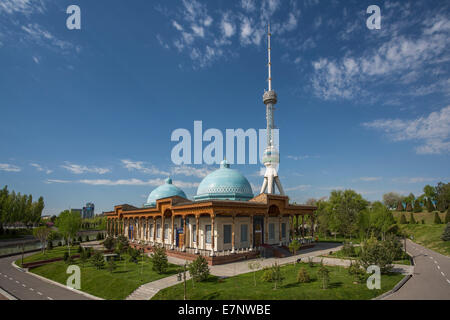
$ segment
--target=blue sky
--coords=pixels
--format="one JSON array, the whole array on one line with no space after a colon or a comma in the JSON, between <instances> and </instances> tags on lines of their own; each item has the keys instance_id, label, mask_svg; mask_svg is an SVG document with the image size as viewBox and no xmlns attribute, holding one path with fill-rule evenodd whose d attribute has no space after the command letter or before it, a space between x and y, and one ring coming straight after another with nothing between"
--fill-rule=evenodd
<instances>
[{"instance_id":1,"label":"blue sky","mask_svg":"<svg viewBox=\"0 0 450 320\"><path fill-rule=\"evenodd\" d=\"M275 118L280 134L281 162L279 172L284 187L292 200L299 202L328 195L334 188L353 188L370 200L379 200L384 192L420 193L424 185L449 180L450 174L450 7L445 1L275 1L173 1L1 0L0 6L0 185L37 197L43 195L46 203L45 214L55 214L68 207L78 208L90 200L96 204L96 212L111 210L115 204L143 205L148 194L169 175L191 198L202 178L217 166L200 165L176 166L171 161L171 150L177 144L169 139L176 128L185 128L192 132L195 119L203 121L203 129L265 128L265 114L262 95L267 85L266 26L269 19L272 25L273 85L279 97ZM262 182L259 165L233 165L245 175L257 192ZM71 3L81 7L81 30L68 30L66 9ZM368 30L366 7L377 3L381 9L381 30Z\"/></svg>"}]
</instances>

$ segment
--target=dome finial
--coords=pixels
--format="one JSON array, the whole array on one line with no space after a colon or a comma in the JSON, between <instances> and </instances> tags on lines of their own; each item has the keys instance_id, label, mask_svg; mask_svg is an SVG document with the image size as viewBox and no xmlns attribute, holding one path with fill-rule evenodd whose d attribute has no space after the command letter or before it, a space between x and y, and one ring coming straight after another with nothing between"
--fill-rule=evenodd
<instances>
[{"instance_id":1,"label":"dome finial","mask_svg":"<svg viewBox=\"0 0 450 320\"><path fill-rule=\"evenodd\" d=\"M226 159L226 157L222 162L221 160L220 167L221 168L230 168L230 165Z\"/></svg>"},{"instance_id":2,"label":"dome finial","mask_svg":"<svg viewBox=\"0 0 450 320\"><path fill-rule=\"evenodd\" d=\"M165 181L166 184L172 184L172 180L169 176Z\"/></svg>"}]
</instances>

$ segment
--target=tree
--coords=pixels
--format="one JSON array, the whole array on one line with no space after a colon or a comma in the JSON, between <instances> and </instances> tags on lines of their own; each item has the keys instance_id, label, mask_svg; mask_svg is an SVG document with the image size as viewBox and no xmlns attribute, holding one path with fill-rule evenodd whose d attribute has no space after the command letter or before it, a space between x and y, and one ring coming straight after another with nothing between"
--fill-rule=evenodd
<instances>
[{"instance_id":1,"label":"tree","mask_svg":"<svg viewBox=\"0 0 450 320\"><path fill-rule=\"evenodd\" d=\"M361 246L360 260L365 269L371 265L375 265L379 266L382 273L387 273L393 268L392 264L398 254L398 244L394 244L394 242L386 240L384 241L379 241L375 238L370 238L364 242Z\"/></svg>"},{"instance_id":2,"label":"tree","mask_svg":"<svg viewBox=\"0 0 450 320\"><path fill-rule=\"evenodd\" d=\"M410 224L416 224L416 221L414 217L414 215L411 211L410 216Z\"/></svg>"},{"instance_id":3,"label":"tree","mask_svg":"<svg viewBox=\"0 0 450 320\"><path fill-rule=\"evenodd\" d=\"M434 219L434 223L437 224L442 224L442 221L441 220L438 212L435 212Z\"/></svg>"},{"instance_id":4,"label":"tree","mask_svg":"<svg viewBox=\"0 0 450 320\"><path fill-rule=\"evenodd\" d=\"M107 237L103 242L103 246L108 250L110 250L114 248L115 244L115 239L111 237Z\"/></svg>"},{"instance_id":5,"label":"tree","mask_svg":"<svg viewBox=\"0 0 450 320\"><path fill-rule=\"evenodd\" d=\"M128 248L129 261L137 264L140 256L140 251L131 247Z\"/></svg>"},{"instance_id":6,"label":"tree","mask_svg":"<svg viewBox=\"0 0 450 320\"><path fill-rule=\"evenodd\" d=\"M319 278L322 282L322 289L327 289L328 287L329 280L330 278L329 274L329 270L322 264L319 270L318 271L318 276Z\"/></svg>"},{"instance_id":7,"label":"tree","mask_svg":"<svg viewBox=\"0 0 450 320\"><path fill-rule=\"evenodd\" d=\"M109 272L110 270L110 273L114 273L113 272L117 267L116 263L115 263L114 259L110 258L112 259L109 259L107 263L107 268Z\"/></svg>"},{"instance_id":8,"label":"tree","mask_svg":"<svg viewBox=\"0 0 450 320\"><path fill-rule=\"evenodd\" d=\"M450 241L450 223L447 223L446 228L445 228L443 233L441 237L442 240L445 241Z\"/></svg>"},{"instance_id":9,"label":"tree","mask_svg":"<svg viewBox=\"0 0 450 320\"><path fill-rule=\"evenodd\" d=\"M300 283L306 283L310 282L310 277L307 271L304 267L301 267L297 275L297 282Z\"/></svg>"},{"instance_id":10,"label":"tree","mask_svg":"<svg viewBox=\"0 0 450 320\"><path fill-rule=\"evenodd\" d=\"M96 252L92 257L91 259L92 263L97 270L99 270L103 268L104 266L104 259L103 254L99 253L101 252Z\"/></svg>"},{"instance_id":11,"label":"tree","mask_svg":"<svg viewBox=\"0 0 450 320\"><path fill-rule=\"evenodd\" d=\"M42 252L45 253L46 243L47 245L47 240L51 232L51 229L45 226L41 226L43 227L38 227L34 229L33 230L33 236L38 239L41 243L42 248Z\"/></svg>"},{"instance_id":12,"label":"tree","mask_svg":"<svg viewBox=\"0 0 450 320\"><path fill-rule=\"evenodd\" d=\"M191 277L192 277L195 282L199 282L203 281L207 279L210 273L208 264L206 260L203 256L199 255L193 262L188 265L188 269Z\"/></svg>"},{"instance_id":13,"label":"tree","mask_svg":"<svg viewBox=\"0 0 450 320\"><path fill-rule=\"evenodd\" d=\"M164 248L162 247L154 247L152 257L151 255L152 269L155 271L160 274L165 273L168 267L168 260L166 252Z\"/></svg>"},{"instance_id":14,"label":"tree","mask_svg":"<svg viewBox=\"0 0 450 320\"><path fill-rule=\"evenodd\" d=\"M399 201L397 205L396 211L404 211L405 209L403 206L402 201Z\"/></svg>"},{"instance_id":15,"label":"tree","mask_svg":"<svg viewBox=\"0 0 450 320\"><path fill-rule=\"evenodd\" d=\"M445 216L445 220L444 220L446 224L450 222L450 208L448 208Z\"/></svg>"},{"instance_id":16,"label":"tree","mask_svg":"<svg viewBox=\"0 0 450 320\"><path fill-rule=\"evenodd\" d=\"M254 286L256 286L256 271L260 269L262 264L257 261L253 261L248 263L248 266L250 270L253 270L254 280Z\"/></svg>"},{"instance_id":17,"label":"tree","mask_svg":"<svg viewBox=\"0 0 450 320\"><path fill-rule=\"evenodd\" d=\"M434 201L436 200L437 193L436 192L436 188L433 187L429 185L426 185L423 189L424 194L427 199L427 201L428 203Z\"/></svg>"},{"instance_id":18,"label":"tree","mask_svg":"<svg viewBox=\"0 0 450 320\"><path fill-rule=\"evenodd\" d=\"M354 276L355 282L357 283L361 283L365 280L366 276L366 272L365 271L362 267L360 263L357 260L355 263L351 262L351 264L349 268L348 269L349 274Z\"/></svg>"},{"instance_id":19,"label":"tree","mask_svg":"<svg viewBox=\"0 0 450 320\"><path fill-rule=\"evenodd\" d=\"M301 245L298 240L294 239L296 240L294 240L289 244L289 248L291 252L292 252L294 256L299 249L300 249Z\"/></svg>"},{"instance_id":20,"label":"tree","mask_svg":"<svg viewBox=\"0 0 450 320\"><path fill-rule=\"evenodd\" d=\"M402 214L400 218L400 224L407 224L407 222L406 218L404 214Z\"/></svg>"},{"instance_id":21,"label":"tree","mask_svg":"<svg viewBox=\"0 0 450 320\"><path fill-rule=\"evenodd\" d=\"M437 207L439 211L444 212L450 205L450 183L445 184L441 182L439 182L435 188L436 192Z\"/></svg>"},{"instance_id":22,"label":"tree","mask_svg":"<svg viewBox=\"0 0 450 320\"><path fill-rule=\"evenodd\" d=\"M414 202L414 207L413 211L417 213L422 212L423 210L423 208L419 199L416 199Z\"/></svg>"},{"instance_id":23,"label":"tree","mask_svg":"<svg viewBox=\"0 0 450 320\"><path fill-rule=\"evenodd\" d=\"M400 201L401 203L402 197L400 194L394 192L390 192L383 195L383 203L389 208L393 208L397 206Z\"/></svg>"},{"instance_id":24,"label":"tree","mask_svg":"<svg viewBox=\"0 0 450 320\"><path fill-rule=\"evenodd\" d=\"M81 225L81 218L80 214L76 212L72 212L68 210L64 210L66 211L61 212L56 221L56 225L60 233L68 240L67 243L69 250L70 255L70 245L72 240L80 229Z\"/></svg>"},{"instance_id":25,"label":"tree","mask_svg":"<svg viewBox=\"0 0 450 320\"><path fill-rule=\"evenodd\" d=\"M272 269L272 273L271 277L275 287L274 288L276 291L278 283L281 284L284 279L284 277L281 271L281 269L277 262L275 262L271 269Z\"/></svg>"}]
</instances>

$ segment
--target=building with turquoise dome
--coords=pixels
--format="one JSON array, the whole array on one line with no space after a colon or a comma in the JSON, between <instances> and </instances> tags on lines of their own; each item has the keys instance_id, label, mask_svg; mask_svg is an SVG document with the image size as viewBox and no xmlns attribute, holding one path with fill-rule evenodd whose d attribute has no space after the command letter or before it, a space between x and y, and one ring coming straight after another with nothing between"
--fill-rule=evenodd
<instances>
[{"instance_id":1,"label":"building with turquoise dome","mask_svg":"<svg viewBox=\"0 0 450 320\"><path fill-rule=\"evenodd\" d=\"M221 162L220 167L202 180L193 199L188 199L183 191L169 178L162 185L151 191L145 204L142 208L126 205L116 205L113 211L106 213L108 233L113 236L124 235L130 240L133 246L148 252L157 246L165 247L168 254L187 260L193 260L199 255L204 255L210 264L220 264L245 259L255 258L260 255L281 257L289 254L287 247L293 238L299 238L303 244L309 243L314 236L314 212L317 208L313 206L291 204L282 187L278 175L279 154L272 142L272 131L274 127L273 115L274 107L278 97L271 87L270 36L270 29L268 33L269 53L269 90L263 95L263 101L266 106L267 134L267 147L264 153L264 164L266 168L263 185L259 194L255 195L248 180L225 160ZM275 184L281 194L275 194ZM311 234L310 238L306 237L308 229Z\"/></svg>"},{"instance_id":2,"label":"building with turquoise dome","mask_svg":"<svg viewBox=\"0 0 450 320\"><path fill-rule=\"evenodd\" d=\"M149 251L155 246L164 246L168 254L192 261L199 254L206 257L210 264L217 264L255 257L261 254L280 256L288 254L286 249L293 237L300 236L305 244L310 242L306 236L309 231L313 237L314 228L311 228L316 207L290 204L288 196L263 193L255 196L248 180L238 171L232 168L225 159L218 169L209 174L200 182L195 196L191 199L169 178L161 185L151 191L145 204L140 208L129 205L116 205L113 211L105 213L108 219L108 233L116 236L120 234L127 236L133 246ZM295 232L293 221L302 226Z\"/></svg>"}]
</instances>

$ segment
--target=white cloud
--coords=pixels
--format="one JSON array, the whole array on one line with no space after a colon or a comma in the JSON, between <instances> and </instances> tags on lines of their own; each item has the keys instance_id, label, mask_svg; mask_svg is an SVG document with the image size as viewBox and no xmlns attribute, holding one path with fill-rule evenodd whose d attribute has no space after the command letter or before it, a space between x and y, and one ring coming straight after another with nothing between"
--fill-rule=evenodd
<instances>
[{"instance_id":1,"label":"white cloud","mask_svg":"<svg viewBox=\"0 0 450 320\"><path fill-rule=\"evenodd\" d=\"M33 56L32 58L35 63L38 64L40 63L39 57L38 59L37 57Z\"/></svg>"},{"instance_id":2,"label":"white cloud","mask_svg":"<svg viewBox=\"0 0 450 320\"><path fill-rule=\"evenodd\" d=\"M382 131L386 134L394 141L418 141L423 144L418 146L415 149L418 154L438 154L450 152L450 106L447 106L439 111L430 113L428 116L418 118L413 120L391 119L385 119L377 120L363 124L365 127Z\"/></svg>"},{"instance_id":3,"label":"white cloud","mask_svg":"<svg viewBox=\"0 0 450 320\"><path fill-rule=\"evenodd\" d=\"M0 3L0 13L12 14L17 13L28 15L35 13L44 13L46 10L43 0L2 0Z\"/></svg>"},{"instance_id":4,"label":"white cloud","mask_svg":"<svg viewBox=\"0 0 450 320\"><path fill-rule=\"evenodd\" d=\"M65 161L65 165L61 165L61 167L75 174L92 173L100 174L104 174L110 172L110 169L106 168L92 167L88 167L83 165L73 164L69 162Z\"/></svg>"},{"instance_id":5,"label":"white cloud","mask_svg":"<svg viewBox=\"0 0 450 320\"><path fill-rule=\"evenodd\" d=\"M62 183L60 184L74 183L85 184L95 186L152 186L156 187L161 185L165 183L165 180L160 178L154 179L144 180L132 178L133 179L120 179L116 180L104 179L92 179L70 180L65 180L49 179L45 182L49 184L54 183ZM174 181L173 184L181 188L196 188L198 185L198 183L187 182L181 181Z\"/></svg>"},{"instance_id":6,"label":"white cloud","mask_svg":"<svg viewBox=\"0 0 450 320\"><path fill-rule=\"evenodd\" d=\"M1 163L0 164L0 171L13 172L20 172L21 170L21 168L17 166L9 164Z\"/></svg>"},{"instance_id":7,"label":"white cloud","mask_svg":"<svg viewBox=\"0 0 450 320\"><path fill-rule=\"evenodd\" d=\"M393 178L392 181L398 183L404 183L408 184L421 183L437 181L440 179L425 177L402 177L400 178Z\"/></svg>"},{"instance_id":8,"label":"white cloud","mask_svg":"<svg viewBox=\"0 0 450 320\"><path fill-rule=\"evenodd\" d=\"M173 22L172 20L172 24L178 31L182 31L183 29L183 28L178 22L174 20Z\"/></svg>"},{"instance_id":9,"label":"white cloud","mask_svg":"<svg viewBox=\"0 0 450 320\"><path fill-rule=\"evenodd\" d=\"M241 0L241 6L245 11L249 12L253 12L256 8L255 0Z\"/></svg>"},{"instance_id":10,"label":"white cloud","mask_svg":"<svg viewBox=\"0 0 450 320\"><path fill-rule=\"evenodd\" d=\"M225 13L221 22L221 27L223 35L227 38L232 37L235 33L236 29L234 25L229 19L229 15L227 12L226 15Z\"/></svg>"},{"instance_id":11,"label":"white cloud","mask_svg":"<svg viewBox=\"0 0 450 320\"><path fill-rule=\"evenodd\" d=\"M380 177L360 177L358 180L366 182L370 182L379 181L383 178Z\"/></svg>"},{"instance_id":12,"label":"white cloud","mask_svg":"<svg viewBox=\"0 0 450 320\"><path fill-rule=\"evenodd\" d=\"M387 83L401 84L402 82L415 83L422 88L421 93L414 87L407 90L401 90L402 94L417 95L424 95L439 91L449 93L450 85L449 81L436 81L432 79L433 83L425 88L421 77L414 77L415 74L425 74L450 61L450 22L447 17L439 16L432 19L425 19L422 25L414 25L421 32L413 37L408 37L392 30L387 41L383 42L374 41L375 46L371 46L358 56L350 51L346 53L344 57L339 59L325 58L320 58L312 62L314 73L311 82L314 92L317 96L325 100L346 99L368 96L367 90L375 88L379 85ZM348 24L343 34L347 35L356 29L356 24ZM400 26L390 28L399 31Z\"/></svg>"},{"instance_id":13,"label":"white cloud","mask_svg":"<svg viewBox=\"0 0 450 320\"><path fill-rule=\"evenodd\" d=\"M48 46L62 50L67 51L74 48L74 47L71 43L67 41L61 40L56 37L37 23L22 25L21 28L24 32L27 38L39 45ZM80 50L80 48L78 47L75 49Z\"/></svg>"},{"instance_id":14,"label":"white cloud","mask_svg":"<svg viewBox=\"0 0 450 320\"><path fill-rule=\"evenodd\" d=\"M189 166L183 165L179 166L177 166L172 168L171 173L172 171L172 175L177 175L192 176L200 178L204 178L205 177L209 174L214 171L214 169L206 168L208 167L197 168Z\"/></svg>"},{"instance_id":15,"label":"white cloud","mask_svg":"<svg viewBox=\"0 0 450 320\"><path fill-rule=\"evenodd\" d=\"M145 166L144 162L142 161L135 161L124 159L125 160L121 160L123 166L130 171L131 171L135 170L146 174L159 175L169 176L169 172L165 171L159 169L154 166Z\"/></svg>"},{"instance_id":16,"label":"white cloud","mask_svg":"<svg viewBox=\"0 0 450 320\"><path fill-rule=\"evenodd\" d=\"M316 158L320 158L320 156L314 155L304 155L298 156L288 155L287 158L289 159L296 160L296 161L309 159Z\"/></svg>"},{"instance_id":17,"label":"white cloud","mask_svg":"<svg viewBox=\"0 0 450 320\"><path fill-rule=\"evenodd\" d=\"M30 163L30 166L35 167L38 171L43 172L44 170L46 174L49 174L53 172L54 171L47 168L45 168L40 165L36 163Z\"/></svg>"},{"instance_id":18,"label":"white cloud","mask_svg":"<svg viewBox=\"0 0 450 320\"><path fill-rule=\"evenodd\" d=\"M287 191L303 191L311 188L313 186L309 185L297 185L297 186L284 189Z\"/></svg>"}]
</instances>

